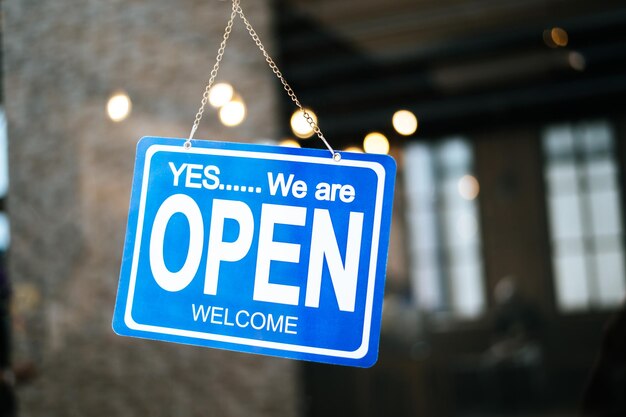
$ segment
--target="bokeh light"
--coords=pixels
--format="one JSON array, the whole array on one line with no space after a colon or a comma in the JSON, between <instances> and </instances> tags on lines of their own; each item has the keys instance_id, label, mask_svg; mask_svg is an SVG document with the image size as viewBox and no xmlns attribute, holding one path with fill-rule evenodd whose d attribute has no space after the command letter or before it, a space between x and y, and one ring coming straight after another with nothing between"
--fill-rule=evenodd
<instances>
[{"instance_id":1,"label":"bokeh light","mask_svg":"<svg viewBox=\"0 0 626 417\"><path fill-rule=\"evenodd\" d=\"M478 180L474 176L467 174L469 175L465 175L459 179L457 188L459 193L461 197L467 200L474 200L478 196L480 188Z\"/></svg>"},{"instance_id":2,"label":"bokeh light","mask_svg":"<svg viewBox=\"0 0 626 417\"><path fill-rule=\"evenodd\" d=\"M360 147L354 146L350 146L346 148L345 149L346 152L363 153L363 151Z\"/></svg>"},{"instance_id":3,"label":"bokeh light","mask_svg":"<svg viewBox=\"0 0 626 417\"><path fill-rule=\"evenodd\" d=\"M556 46L563 47L567 46L569 39L568 34L564 29L557 27L551 29L550 34L552 41Z\"/></svg>"},{"instance_id":4,"label":"bokeh light","mask_svg":"<svg viewBox=\"0 0 626 417\"><path fill-rule=\"evenodd\" d=\"M208 99L210 104L215 108L219 108L230 102L233 98L234 94L234 90L232 86L228 83L217 83L210 89Z\"/></svg>"},{"instance_id":5,"label":"bokeh light","mask_svg":"<svg viewBox=\"0 0 626 417\"><path fill-rule=\"evenodd\" d=\"M563 29L559 27L554 27L550 29L545 29L543 33L543 38L544 42L548 47L553 48L564 47L568 45L569 41L569 36L567 32Z\"/></svg>"},{"instance_id":6,"label":"bokeh light","mask_svg":"<svg viewBox=\"0 0 626 417\"><path fill-rule=\"evenodd\" d=\"M288 147L299 148L302 146L296 140L292 139L284 139L278 144L281 146Z\"/></svg>"},{"instance_id":7,"label":"bokeh light","mask_svg":"<svg viewBox=\"0 0 626 417\"><path fill-rule=\"evenodd\" d=\"M389 142L387 138L382 133L376 132L372 132L367 134L363 142L363 148L367 153L382 154L387 154L389 151Z\"/></svg>"},{"instance_id":8,"label":"bokeh light","mask_svg":"<svg viewBox=\"0 0 626 417\"><path fill-rule=\"evenodd\" d=\"M244 103L241 98L237 98L231 101L230 101L222 106L219 111L219 117L221 122L226 126L230 127L239 125L245 119L246 113L246 108Z\"/></svg>"},{"instance_id":9,"label":"bokeh light","mask_svg":"<svg viewBox=\"0 0 626 417\"><path fill-rule=\"evenodd\" d=\"M124 92L119 92L112 94L108 101L106 108L108 116L112 121L116 122L120 122L127 118L130 114L132 108L132 104L130 99L128 95Z\"/></svg>"},{"instance_id":10,"label":"bokeh light","mask_svg":"<svg viewBox=\"0 0 626 417\"><path fill-rule=\"evenodd\" d=\"M303 139L308 138L312 136L314 132L313 127L309 123L304 116L302 111L296 110L292 115L290 120L290 124L293 132L296 136ZM317 116L311 109L305 108L307 112L311 117L317 125Z\"/></svg>"},{"instance_id":11,"label":"bokeh light","mask_svg":"<svg viewBox=\"0 0 626 417\"><path fill-rule=\"evenodd\" d=\"M392 118L392 123L395 130L400 134L405 136L412 135L416 131L418 126L418 122L415 114L410 111L406 110L400 110L395 112Z\"/></svg>"},{"instance_id":12,"label":"bokeh light","mask_svg":"<svg viewBox=\"0 0 626 417\"><path fill-rule=\"evenodd\" d=\"M585 58L581 53L574 51L573 51L568 54L568 61L572 69L576 70L577 71L584 71L586 67L586 62Z\"/></svg>"}]
</instances>

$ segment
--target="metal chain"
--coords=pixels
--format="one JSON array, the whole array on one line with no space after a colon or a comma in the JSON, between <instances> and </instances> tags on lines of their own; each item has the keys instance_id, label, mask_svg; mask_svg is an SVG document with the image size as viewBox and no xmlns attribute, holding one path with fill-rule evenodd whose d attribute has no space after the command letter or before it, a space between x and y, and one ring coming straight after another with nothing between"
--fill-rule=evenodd
<instances>
[{"instance_id":1,"label":"metal chain","mask_svg":"<svg viewBox=\"0 0 626 417\"><path fill-rule=\"evenodd\" d=\"M240 0L233 0L232 12L225 31L223 40L219 49L215 64L211 73L211 77L203 95L201 106L196 116L189 138L185 143L185 147L190 147L192 138L202 117L206 103L208 99L208 94L216 76L226 43L233 25L235 14L238 14L244 23L249 34L261 52L272 71L280 81L284 89L290 98L297 106L315 133L332 154L334 160L339 161L342 156L332 148L324 136L319 127L311 115L307 112L286 80L274 61L266 50L258 35L246 17L240 5Z\"/></svg>"},{"instance_id":2,"label":"metal chain","mask_svg":"<svg viewBox=\"0 0 626 417\"><path fill-rule=\"evenodd\" d=\"M237 9L236 4L240 0L233 0L232 11L226 26L220 46L217 54L215 63L210 73L210 77L203 94L200 106L197 113L188 139L184 144L185 149L191 148L191 141L195 133L202 118L206 104L208 100L210 90L213 85L219 69L220 63L223 57L226 45L233 27L234 19L237 14Z\"/></svg>"}]
</instances>

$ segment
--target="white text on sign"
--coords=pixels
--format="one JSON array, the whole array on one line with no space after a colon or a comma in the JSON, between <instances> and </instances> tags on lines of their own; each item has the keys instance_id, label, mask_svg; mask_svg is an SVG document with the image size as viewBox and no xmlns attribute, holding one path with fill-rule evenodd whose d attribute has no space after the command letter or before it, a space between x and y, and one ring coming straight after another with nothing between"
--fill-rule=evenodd
<instances>
[{"instance_id":1,"label":"white text on sign","mask_svg":"<svg viewBox=\"0 0 626 417\"><path fill-rule=\"evenodd\" d=\"M155 216L150 242L150 264L154 278L160 287L171 292L180 291L188 286L197 274L202 258L204 247L208 247L204 280L204 294L217 295L221 262L240 262L249 252L256 233L253 212L245 202L241 201L214 198L212 202L209 237L205 243L203 214L194 199L186 194L173 194L163 201ZM324 262L326 262L339 310L354 313L364 216L362 212L350 212L344 261L341 256L330 211L322 208L314 208L311 226L309 262L306 280L305 307L319 308ZM252 300L298 306L302 285L279 284L270 282L270 266L273 261L299 263L301 258L301 244L274 240L274 225L307 226L307 207L262 203L258 234L257 259ZM183 267L173 273L165 264L163 249L166 229L172 215L182 213L188 221L190 236L187 255ZM182 164L178 167L170 162L174 185L192 188L223 189L219 179L220 169L215 165ZM286 196L290 194L297 198L304 198L308 191L307 184L301 180L295 180L293 175L267 173L270 196ZM354 188L350 185L319 183L316 187L315 199L322 201L339 201L350 204L355 198ZM235 241L224 241L224 226L227 219L236 221L239 226L239 235ZM257 186L231 184L232 191L260 192Z\"/></svg>"},{"instance_id":2,"label":"white text on sign","mask_svg":"<svg viewBox=\"0 0 626 417\"><path fill-rule=\"evenodd\" d=\"M178 168L174 163L168 162L173 175L173 183L174 187L182 186L190 188L213 190L217 189L231 191L252 192L261 193L261 187L237 184L222 184L219 179L220 169L214 165L207 165L183 163ZM267 172L269 193L273 196L279 194L285 197L290 194L296 198L305 198L308 193L308 185L302 180L295 180L294 174L289 174L286 179L284 174ZM332 184L321 182L316 185L315 199L321 201L340 201L346 203L354 202L356 196L354 186L347 184Z\"/></svg>"},{"instance_id":3,"label":"white text on sign","mask_svg":"<svg viewBox=\"0 0 626 417\"><path fill-rule=\"evenodd\" d=\"M270 332L274 332L290 334L297 334L297 325L298 317L281 315L275 315L271 313L253 312L251 313L243 309L231 314L229 308L207 305L200 305L192 304L192 312L194 320L221 326L245 328L249 327L255 330L264 330Z\"/></svg>"}]
</instances>

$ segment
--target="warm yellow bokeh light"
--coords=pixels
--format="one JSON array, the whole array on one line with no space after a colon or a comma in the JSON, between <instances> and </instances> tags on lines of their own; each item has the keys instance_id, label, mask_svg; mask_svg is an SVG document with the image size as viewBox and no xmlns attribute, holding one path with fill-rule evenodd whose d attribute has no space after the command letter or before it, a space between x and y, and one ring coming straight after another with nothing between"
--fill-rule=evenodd
<instances>
[{"instance_id":1,"label":"warm yellow bokeh light","mask_svg":"<svg viewBox=\"0 0 626 417\"><path fill-rule=\"evenodd\" d=\"M110 119L115 122L119 122L122 121L128 117L130 113L132 108L132 104L130 99L128 95L124 92L119 92L112 95L109 99L107 103L107 113Z\"/></svg>"},{"instance_id":2,"label":"warm yellow bokeh light","mask_svg":"<svg viewBox=\"0 0 626 417\"><path fill-rule=\"evenodd\" d=\"M363 150L360 148L356 146L350 146L346 148L345 151L348 152L363 153Z\"/></svg>"},{"instance_id":3,"label":"warm yellow bokeh light","mask_svg":"<svg viewBox=\"0 0 626 417\"><path fill-rule=\"evenodd\" d=\"M392 118L392 123L395 130L400 134L405 136L412 135L416 131L418 126L418 122L416 117L411 111L405 110L400 110L395 112Z\"/></svg>"},{"instance_id":4,"label":"warm yellow bokeh light","mask_svg":"<svg viewBox=\"0 0 626 417\"><path fill-rule=\"evenodd\" d=\"M568 42L568 35L567 33L564 29L557 27L551 29L550 34L552 42L557 46L562 47L563 47L567 46Z\"/></svg>"},{"instance_id":5,"label":"warm yellow bokeh light","mask_svg":"<svg viewBox=\"0 0 626 417\"><path fill-rule=\"evenodd\" d=\"M230 84L226 83L220 83L213 85L209 92L209 102L213 107L218 108L223 106L232 100L234 95L234 89Z\"/></svg>"},{"instance_id":6,"label":"warm yellow bokeh light","mask_svg":"<svg viewBox=\"0 0 626 417\"><path fill-rule=\"evenodd\" d=\"M230 126L230 127L239 125L244 119L246 115L246 109L245 105L241 99L235 99L225 104L220 108L219 113L219 117L221 122L226 126Z\"/></svg>"},{"instance_id":7,"label":"warm yellow bokeh light","mask_svg":"<svg viewBox=\"0 0 626 417\"><path fill-rule=\"evenodd\" d=\"M298 137L303 139L308 138L312 136L314 132L313 128L306 119L303 114L301 110L296 110L291 117L290 123L293 133ZM316 124L317 122L317 117L313 111L305 108L307 112L311 117Z\"/></svg>"},{"instance_id":8,"label":"warm yellow bokeh light","mask_svg":"<svg viewBox=\"0 0 626 417\"><path fill-rule=\"evenodd\" d=\"M288 147L299 148L301 147L299 143L295 140L291 139L284 139L278 144L281 146Z\"/></svg>"},{"instance_id":9,"label":"warm yellow bokeh light","mask_svg":"<svg viewBox=\"0 0 626 417\"><path fill-rule=\"evenodd\" d=\"M368 153L381 154L387 154L389 151L389 142L387 138L382 134L378 132L371 132L364 137L363 145L364 151Z\"/></svg>"},{"instance_id":10,"label":"warm yellow bokeh light","mask_svg":"<svg viewBox=\"0 0 626 417\"><path fill-rule=\"evenodd\" d=\"M474 200L478 196L480 187L477 179L473 176L468 174L469 175L465 175L459 179L457 188L459 193L461 197L467 200Z\"/></svg>"}]
</instances>

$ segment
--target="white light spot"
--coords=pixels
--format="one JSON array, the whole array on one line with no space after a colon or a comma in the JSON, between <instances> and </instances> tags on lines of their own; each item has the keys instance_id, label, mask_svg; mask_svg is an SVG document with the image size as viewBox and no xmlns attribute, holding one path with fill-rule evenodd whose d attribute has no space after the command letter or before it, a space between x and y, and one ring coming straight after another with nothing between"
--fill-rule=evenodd
<instances>
[{"instance_id":1,"label":"white light spot","mask_svg":"<svg viewBox=\"0 0 626 417\"><path fill-rule=\"evenodd\" d=\"M304 116L303 112L297 109L292 115L290 120L290 124L293 132L297 137L302 138L308 138L312 136L314 132L313 128ZM306 112L310 115L314 122L317 124L317 116L312 110L305 108Z\"/></svg>"},{"instance_id":2,"label":"white light spot","mask_svg":"<svg viewBox=\"0 0 626 417\"><path fill-rule=\"evenodd\" d=\"M246 109L245 105L241 99L235 99L225 104L220 108L219 113L219 117L222 123L226 126L230 127L239 125L244 119L246 115Z\"/></svg>"},{"instance_id":3,"label":"white light spot","mask_svg":"<svg viewBox=\"0 0 626 417\"><path fill-rule=\"evenodd\" d=\"M233 99L234 91L233 87L227 83L218 83L211 88L209 92L209 102L214 108L219 108L230 102Z\"/></svg>"},{"instance_id":4,"label":"white light spot","mask_svg":"<svg viewBox=\"0 0 626 417\"><path fill-rule=\"evenodd\" d=\"M480 188L478 181L474 176L470 175L465 175L459 179L457 187L458 191L462 198L469 200L474 200L478 196Z\"/></svg>"},{"instance_id":5,"label":"white light spot","mask_svg":"<svg viewBox=\"0 0 626 417\"><path fill-rule=\"evenodd\" d=\"M405 110L400 110L395 112L392 118L392 123L395 130L400 134L405 136L412 135L417 130L418 122L416 117L411 111Z\"/></svg>"},{"instance_id":6,"label":"white light spot","mask_svg":"<svg viewBox=\"0 0 626 417\"><path fill-rule=\"evenodd\" d=\"M378 132L370 132L364 139L363 146L366 153L383 154L387 154L389 151L389 143L387 138L382 134Z\"/></svg>"},{"instance_id":7,"label":"white light spot","mask_svg":"<svg viewBox=\"0 0 626 417\"><path fill-rule=\"evenodd\" d=\"M130 113L132 108L132 104L130 99L128 95L124 92L119 92L112 95L109 99L107 103L107 113L110 119L115 122L120 122L128 117Z\"/></svg>"}]
</instances>

